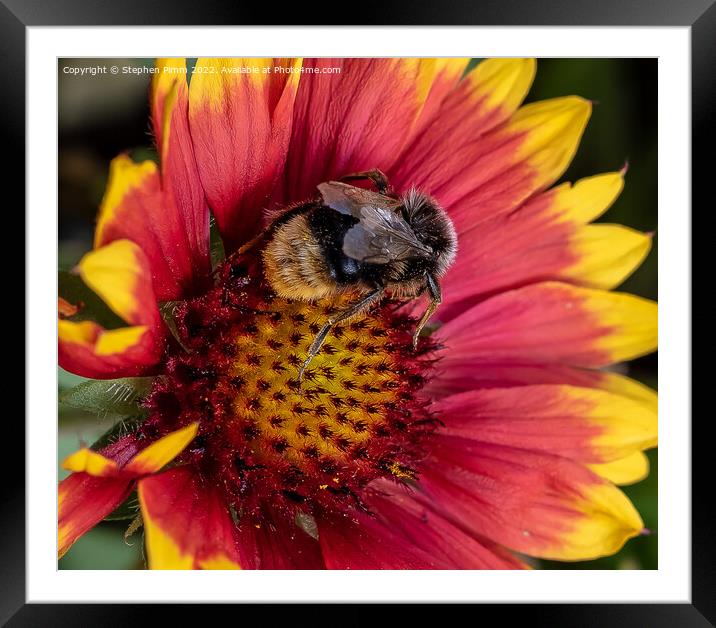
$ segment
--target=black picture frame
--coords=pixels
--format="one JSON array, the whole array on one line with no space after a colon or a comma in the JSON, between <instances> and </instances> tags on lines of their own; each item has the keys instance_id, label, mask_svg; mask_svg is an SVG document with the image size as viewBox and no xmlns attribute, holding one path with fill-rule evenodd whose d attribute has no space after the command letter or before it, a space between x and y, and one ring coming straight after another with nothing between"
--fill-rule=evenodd
<instances>
[{"instance_id":1,"label":"black picture frame","mask_svg":"<svg viewBox=\"0 0 716 628\"><path fill-rule=\"evenodd\" d=\"M692 86L692 204L713 205L713 194L709 188L713 165L713 104L716 100L716 0L547 0L457 1L441 4L429 0L386 2L363 1L355 13L363 25L564 26L689 26L691 30ZM199 3L182 0L126 0L122 2L103 0L0 0L0 73L3 89L2 146L8 159L4 171L7 207L23 207L25 158L25 56L26 28L34 26L199 25L263 25L277 17L276 9L264 4L243 5L206 0ZM532 624L551 626L707 626L716 624L716 561L713 538L713 474L707 464L711 444L708 435L709 414L705 414L692 424L692 545L691 604L547 604L481 605L473 621L496 617L502 622L528 620ZM158 605L147 605L51 604L26 604L25 538L24 427L16 413L7 413L3 434L5 443L11 443L14 456L11 466L6 460L0 511L0 622L12 626L44 626L125 625L140 615L143 621L168 623L177 609ZM337 15L330 5L283 6L278 17L296 25L309 18L312 25L331 24ZM286 604L280 612L300 624L303 616L313 625L336 620L335 614L309 613L305 607L297 613ZM371 605L363 605L347 615L343 625L365 625ZM204 611L193 604L180 607L182 621L205 620ZM695 370L694 381L704 377L703 385L692 389L708 390L707 372ZM704 333L707 307L702 317L694 316L694 328ZM272 619L278 619L276 606L270 610ZM15 303L23 287L16 287ZM21 275L16 267L12 269L17 280ZM700 335L701 347L709 339ZM687 420L691 417L670 417L674 420Z\"/></svg>"}]
</instances>

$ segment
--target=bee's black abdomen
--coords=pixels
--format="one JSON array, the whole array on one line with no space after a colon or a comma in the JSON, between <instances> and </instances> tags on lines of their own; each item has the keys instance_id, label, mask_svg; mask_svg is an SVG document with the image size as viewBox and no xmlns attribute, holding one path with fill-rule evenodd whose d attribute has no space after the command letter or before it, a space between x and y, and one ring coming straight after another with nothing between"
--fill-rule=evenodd
<instances>
[{"instance_id":1,"label":"bee's black abdomen","mask_svg":"<svg viewBox=\"0 0 716 628\"><path fill-rule=\"evenodd\" d=\"M374 266L346 256L343 250L343 242L346 232L359 221L352 216L341 213L323 205L318 205L310 213L307 218L312 232L322 247L322 251L329 273L334 281L340 285L354 284L360 281L366 281L373 284L371 276L376 273L369 268Z\"/></svg>"}]
</instances>

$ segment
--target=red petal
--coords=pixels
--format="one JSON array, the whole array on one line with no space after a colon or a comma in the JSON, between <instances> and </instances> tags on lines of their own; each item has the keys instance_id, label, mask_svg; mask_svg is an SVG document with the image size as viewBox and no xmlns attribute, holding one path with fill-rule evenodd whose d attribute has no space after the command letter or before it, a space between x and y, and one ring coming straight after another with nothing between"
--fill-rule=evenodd
<instances>
[{"instance_id":1,"label":"red petal","mask_svg":"<svg viewBox=\"0 0 716 628\"><path fill-rule=\"evenodd\" d=\"M75 541L117 508L128 496L133 485L133 480L90 476L81 472L72 474L60 483L58 489L58 557L62 557Z\"/></svg>"},{"instance_id":2,"label":"red petal","mask_svg":"<svg viewBox=\"0 0 716 628\"><path fill-rule=\"evenodd\" d=\"M628 294L581 288L554 282L545 282L510 291L491 298L477 305L440 328L436 334L446 346L446 359L484 363L560 363L574 366L597 367L626 360L653 351L657 340L657 309L655 303Z\"/></svg>"},{"instance_id":3,"label":"red petal","mask_svg":"<svg viewBox=\"0 0 716 628\"><path fill-rule=\"evenodd\" d=\"M295 104L294 125L286 168L286 178L282 196L283 201L298 201L314 196L317 183L355 172L376 168L387 171L397 158L408 140L428 94L420 80L424 68L418 59L305 59L303 68L316 68L319 73L302 76ZM328 68L341 68L339 73L321 73Z\"/></svg>"},{"instance_id":4,"label":"red petal","mask_svg":"<svg viewBox=\"0 0 716 628\"><path fill-rule=\"evenodd\" d=\"M191 467L174 467L160 474L147 477L139 481L138 491L145 529L149 568L155 569L239 569L239 556L236 545L235 529L227 508L213 486L205 482Z\"/></svg>"},{"instance_id":5,"label":"red petal","mask_svg":"<svg viewBox=\"0 0 716 628\"><path fill-rule=\"evenodd\" d=\"M264 521L260 524L256 524L245 516L238 526L238 542L242 568L248 569L326 569L318 542L297 526L294 521L287 521L283 515L266 507Z\"/></svg>"},{"instance_id":6,"label":"red petal","mask_svg":"<svg viewBox=\"0 0 716 628\"><path fill-rule=\"evenodd\" d=\"M623 281L641 262L649 250L650 236L616 225L584 225L587 221L606 210L620 192L623 182L621 173L608 173L580 180L575 185L565 184L537 196L509 214L500 214L484 220L475 228L465 230L460 236L460 254L442 283L444 299L440 312L441 320L449 320L491 294L535 282L550 280L565 280L588 287L611 289Z\"/></svg>"},{"instance_id":7,"label":"red petal","mask_svg":"<svg viewBox=\"0 0 716 628\"><path fill-rule=\"evenodd\" d=\"M471 164L462 154L494 128L505 121L514 113L529 89L535 72L535 62L531 59L490 59L482 62L464 77L444 100L435 115L404 151L389 173L392 181L401 190L414 184L433 194L441 192L440 200L448 206L458 197L461 188L471 189L471 178L466 170Z\"/></svg>"},{"instance_id":8,"label":"red petal","mask_svg":"<svg viewBox=\"0 0 716 628\"><path fill-rule=\"evenodd\" d=\"M69 372L85 377L99 379L148 375L153 374L161 353L161 348L156 339L146 327L131 327L108 331L92 322L72 323L68 321L58 321L59 333L58 361L60 366Z\"/></svg>"},{"instance_id":9,"label":"red petal","mask_svg":"<svg viewBox=\"0 0 716 628\"><path fill-rule=\"evenodd\" d=\"M184 268L189 267L179 278L185 294L193 294L208 284L208 277L210 270L209 245L210 236L209 210L202 186L189 128L189 94L185 75L179 75L164 104L164 117L161 141L161 178L165 209L163 218L168 223L171 230L174 248L168 249L170 263L178 266L183 262ZM177 255L183 255L185 259L179 260Z\"/></svg>"},{"instance_id":10,"label":"red petal","mask_svg":"<svg viewBox=\"0 0 716 628\"><path fill-rule=\"evenodd\" d=\"M623 396L592 388L558 385L538 385L476 391L453 395L433 404L431 408L445 425L440 433L516 448L550 453L586 463L607 462L627 457L633 453L656 445L657 433L656 410L646 405Z\"/></svg>"},{"instance_id":11,"label":"red petal","mask_svg":"<svg viewBox=\"0 0 716 628\"><path fill-rule=\"evenodd\" d=\"M437 434L433 438L434 447L430 460L426 460L422 468L419 497L433 504L462 527L506 547L527 554L555 559L584 560L614 553L619 550L627 539L640 533L644 524L628 499L615 487L582 466L564 458L530 451Z\"/></svg>"},{"instance_id":12,"label":"red petal","mask_svg":"<svg viewBox=\"0 0 716 628\"><path fill-rule=\"evenodd\" d=\"M640 383L619 374L607 371L580 369L554 364L484 363L468 357L452 359L448 350L436 366L436 373L423 390L430 399L439 399L457 393L466 392L478 389L501 388L539 384L563 384L603 389L620 394L654 407L657 403L655 392Z\"/></svg>"},{"instance_id":13,"label":"red petal","mask_svg":"<svg viewBox=\"0 0 716 628\"><path fill-rule=\"evenodd\" d=\"M148 260L136 244L128 240L117 240L84 256L77 267L85 283L117 314L132 326L111 330L107 330L92 321L74 321L62 319L58 320L59 364L67 370L83 376L97 378L112 378L150 373L159 360L164 349L164 330L156 304L150 273Z\"/></svg>"},{"instance_id":14,"label":"red petal","mask_svg":"<svg viewBox=\"0 0 716 628\"><path fill-rule=\"evenodd\" d=\"M450 562L443 557L433 556L416 545L398 531L390 528L386 523L360 512L341 514L325 514L316 518L318 525L319 539L325 560L328 569L434 569L450 568Z\"/></svg>"},{"instance_id":15,"label":"red petal","mask_svg":"<svg viewBox=\"0 0 716 628\"><path fill-rule=\"evenodd\" d=\"M416 138L421 135L425 129L432 124L449 97L465 83L461 80L469 63L469 58L421 58L419 61L421 69L419 77L421 88L426 94L424 105L413 127L411 135Z\"/></svg>"},{"instance_id":16,"label":"red petal","mask_svg":"<svg viewBox=\"0 0 716 628\"><path fill-rule=\"evenodd\" d=\"M227 251L231 251L258 233L269 194L284 166L291 132L293 106L300 74L275 72L274 67L284 67L288 70L300 70L300 60L249 59L198 59L191 83L189 116L201 181L214 214ZM246 74L238 70L256 67L260 73Z\"/></svg>"},{"instance_id":17,"label":"red petal","mask_svg":"<svg viewBox=\"0 0 716 628\"><path fill-rule=\"evenodd\" d=\"M96 477L108 477L132 479L157 472L176 458L196 436L199 423L193 423L185 427L171 432L141 449L142 441L136 434L130 434L97 451L91 450L85 447L67 457L62 464L63 468L77 472L83 472Z\"/></svg>"},{"instance_id":18,"label":"red petal","mask_svg":"<svg viewBox=\"0 0 716 628\"><path fill-rule=\"evenodd\" d=\"M451 523L437 512L415 500L405 488L386 481L380 481L370 486L379 491L367 501L380 520L385 522L389 528L407 539L419 548L451 569L521 569L525 567L520 561L501 548L496 547L493 543L478 540Z\"/></svg>"},{"instance_id":19,"label":"red petal","mask_svg":"<svg viewBox=\"0 0 716 628\"><path fill-rule=\"evenodd\" d=\"M443 302L439 311L440 320L447 321L462 313L486 297L499 291L535 282L558 277L561 270L567 268L576 261L578 256L569 246L568 237L575 231L575 226L569 222L561 221L550 212L552 205L552 194L544 194L517 210L506 215L501 214L482 221L478 227L461 234L459 241L459 254L453 266L442 281Z\"/></svg>"},{"instance_id":20,"label":"red petal","mask_svg":"<svg viewBox=\"0 0 716 628\"><path fill-rule=\"evenodd\" d=\"M172 300L193 294L206 280L208 268L208 213L194 206L192 197L175 193L172 188L177 182L168 180L177 170L176 166L169 166L169 172L162 178L156 165L150 161L135 164L126 154L113 159L106 192L100 210L95 236L95 249L117 240L126 239L138 244L149 260L155 293L160 301ZM172 135L171 146L181 138L181 133ZM206 228L201 227L206 221Z\"/></svg>"},{"instance_id":21,"label":"red petal","mask_svg":"<svg viewBox=\"0 0 716 628\"><path fill-rule=\"evenodd\" d=\"M434 145L417 147L412 151L413 157L402 162L401 170L394 175L402 187L411 183L433 195L448 211L460 236L488 218L509 213L535 193L548 187L563 173L575 152L590 113L590 103L574 97L528 104L519 110L506 122L484 134L478 124L474 129L461 117L454 132L441 139L435 138Z\"/></svg>"}]
</instances>

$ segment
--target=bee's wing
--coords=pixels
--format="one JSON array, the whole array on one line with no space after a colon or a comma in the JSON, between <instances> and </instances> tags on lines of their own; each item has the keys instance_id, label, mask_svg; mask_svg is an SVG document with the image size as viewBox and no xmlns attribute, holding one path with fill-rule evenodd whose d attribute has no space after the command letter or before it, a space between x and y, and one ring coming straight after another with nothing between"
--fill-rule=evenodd
<instances>
[{"instance_id":1,"label":"bee's wing","mask_svg":"<svg viewBox=\"0 0 716 628\"><path fill-rule=\"evenodd\" d=\"M433 252L418 239L408 223L397 214L388 208L372 206L364 206L360 208L359 223L350 228L345 235L343 243L343 252L349 257L365 262L379 264L384 264L394 261L418 257L429 257Z\"/></svg>"},{"instance_id":2,"label":"bee's wing","mask_svg":"<svg viewBox=\"0 0 716 628\"><path fill-rule=\"evenodd\" d=\"M353 216L360 219L361 215L361 209L366 206L396 208L401 205L401 201L369 190L334 181L330 181L317 185L325 205L341 213Z\"/></svg>"}]
</instances>

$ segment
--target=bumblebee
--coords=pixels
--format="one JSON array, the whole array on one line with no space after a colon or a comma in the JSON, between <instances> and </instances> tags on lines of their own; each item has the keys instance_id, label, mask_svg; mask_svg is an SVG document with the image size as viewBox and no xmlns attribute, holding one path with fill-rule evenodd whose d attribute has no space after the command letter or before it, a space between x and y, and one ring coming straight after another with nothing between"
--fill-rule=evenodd
<instances>
[{"instance_id":1,"label":"bumblebee","mask_svg":"<svg viewBox=\"0 0 716 628\"><path fill-rule=\"evenodd\" d=\"M311 200L288 207L273 214L265 231L239 251L245 252L261 240L267 241L262 253L265 277L272 288L280 297L310 302L348 292L357 293L360 298L344 311L328 319L314 339L298 375L299 380L333 328L340 323L365 311L389 293L394 297L414 299L427 291L431 301L414 330L413 345L416 349L421 331L441 302L440 280L454 260L457 249L457 237L451 220L435 200L413 188L402 196L393 193L384 174L377 169L345 176L339 181L324 182L317 186L319 194ZM371 180L377 191L351 185L347 181Z\"/></svg>"}]
</instances>

